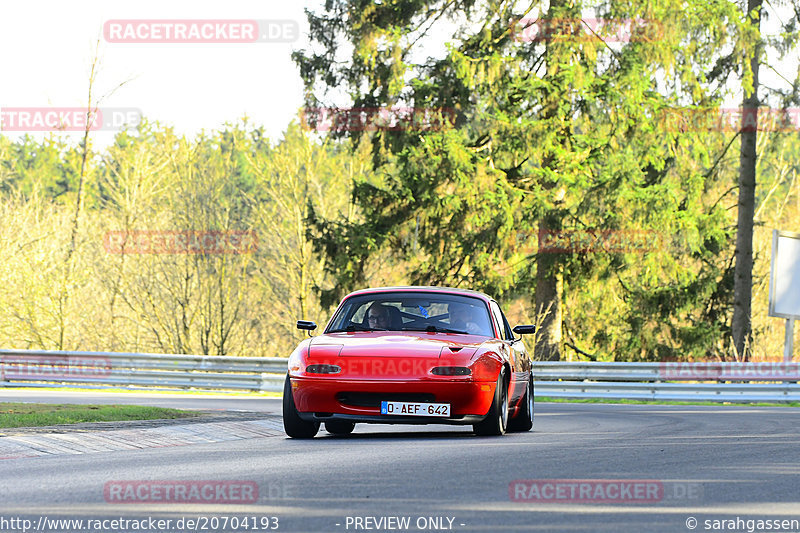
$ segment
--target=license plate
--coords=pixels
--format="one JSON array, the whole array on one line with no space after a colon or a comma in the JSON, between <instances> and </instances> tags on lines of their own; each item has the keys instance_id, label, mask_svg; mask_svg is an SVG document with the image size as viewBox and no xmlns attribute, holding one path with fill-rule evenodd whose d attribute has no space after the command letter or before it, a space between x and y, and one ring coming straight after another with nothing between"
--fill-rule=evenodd
<instances>
[{"instance_id":1,"label":"license plate","mask_svg":"<svg viewBox=\"0 0 800 533\"><path fill-rule=\"evenodd\" d=\"M450 404L442 403L425 403L403 402L381 401L381 415L419 416L450 417Z\"/></svg>"}]
</instances>

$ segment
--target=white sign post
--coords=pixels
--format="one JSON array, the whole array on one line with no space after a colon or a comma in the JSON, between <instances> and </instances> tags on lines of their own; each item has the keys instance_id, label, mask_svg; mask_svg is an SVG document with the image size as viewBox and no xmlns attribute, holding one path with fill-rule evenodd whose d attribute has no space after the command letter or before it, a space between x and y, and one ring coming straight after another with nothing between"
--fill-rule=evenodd
<instances>
[{"instance_id":1,"label":"white sign post","mask_svg":"<svg viewBox=\"0 0 800 533\"><path fill-rule=\"evenodd\" d=\"M772 252L769 293L769 316L786 318L784 356L784 362L792 361L794 320L800 318L800 234L776 230L773 230Z\"/></svg>"}]
</instances>

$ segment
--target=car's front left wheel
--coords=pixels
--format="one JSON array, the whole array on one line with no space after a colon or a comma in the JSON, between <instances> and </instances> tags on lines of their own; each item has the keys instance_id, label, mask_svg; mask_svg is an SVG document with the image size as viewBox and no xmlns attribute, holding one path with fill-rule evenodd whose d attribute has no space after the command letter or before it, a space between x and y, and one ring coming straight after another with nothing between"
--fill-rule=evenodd
<instances>
[{"instance_id":1,"label":"car's front left wheel","mask_svg":"<svg viewBox=\"0 0 800 533\"><path fill-rule=\"evenodd\" d=\"M507 428L508 418L508 389L505 377L506 373L503 367L499 374L496 385L494 398L487 417L482 421L473 425L473 430L477 435L486 436L497 436L505 434Z\"/></svg>"},{"instance_id":2,"label":"car's front left wheel","mask_svg":"<svg viewBox=\"0 0 800 533\"><path fill-rule=\"evenodd\" d=\"M290 379L288 374L285 381L283 396L283 421L285 432L289 437L306 439L315 437L319 429L319 422L309 422L304 420L300 417L295 405L293 397Z\"/></svg>"}]
</instances>

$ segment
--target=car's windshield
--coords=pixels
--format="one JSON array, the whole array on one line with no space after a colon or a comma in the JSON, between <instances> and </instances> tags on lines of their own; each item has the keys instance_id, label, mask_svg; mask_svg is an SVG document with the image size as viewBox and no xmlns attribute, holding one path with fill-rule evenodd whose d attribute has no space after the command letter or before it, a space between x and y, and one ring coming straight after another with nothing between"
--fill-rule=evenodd
<instances>
[{"instance_id":1,"label":"car's windshield","mask_svg":"<svg viewBox=\"0 0 800 533\"><path fill-rule=\"evenodd\" d=\"M480 298L443 293L397 292L382 292L353 296L345 300L337 311L326 332L357 331L424 331L471 334L490 337L494 335L487 306Z\"/></svg>"}]
</instances>

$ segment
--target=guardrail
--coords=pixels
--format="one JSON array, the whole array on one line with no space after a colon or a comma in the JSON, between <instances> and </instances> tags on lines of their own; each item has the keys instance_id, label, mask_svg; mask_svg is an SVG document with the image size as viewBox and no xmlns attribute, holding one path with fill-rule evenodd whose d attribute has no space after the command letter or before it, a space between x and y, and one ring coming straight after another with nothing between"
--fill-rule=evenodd
<instances>
[{"instance_id":1,"label":"guardrail","mask_svg":"<svg viewBox=\"0 0 800 533\"><path fill-rule=\"evenodd\" d=\"M551 362L534 362L536 396L540 397L589 399L594 398L675 401L756 402L781 402L800 401L800 363L766 362L745 363L723 362L683 363Z\"/></svg>"},{"instance_id":2,"label":"guardrail","mask_svg":"<svg viewBox=\"0 0 800 533\"><path fill-rule=\"evenodd\" d=\"M11 350L0 350L0 387L56 387L152 389L163 390L188 389L209 390L282 391L287 365L287 358L263 358L215 356L147 354L131 353Z\"/></svg>"},{"instance_id":3,"label":"guardrail","mask_svg":"<svg viewBox=\"0 0 800 533\"><path fill-rule=\"evenodd\" d=\"M197 390L282 391L288 361L283 358L267 358L98 352L39 351L27 350L0 350L0 387L47 387L116 388L158 390L193 389ZM535 396L559 398L592 398L695 401L743 402L765 401L774 402L800 401L800 363L651 363L551 362L534 362Z\"/></svg>"}]
</instances>

